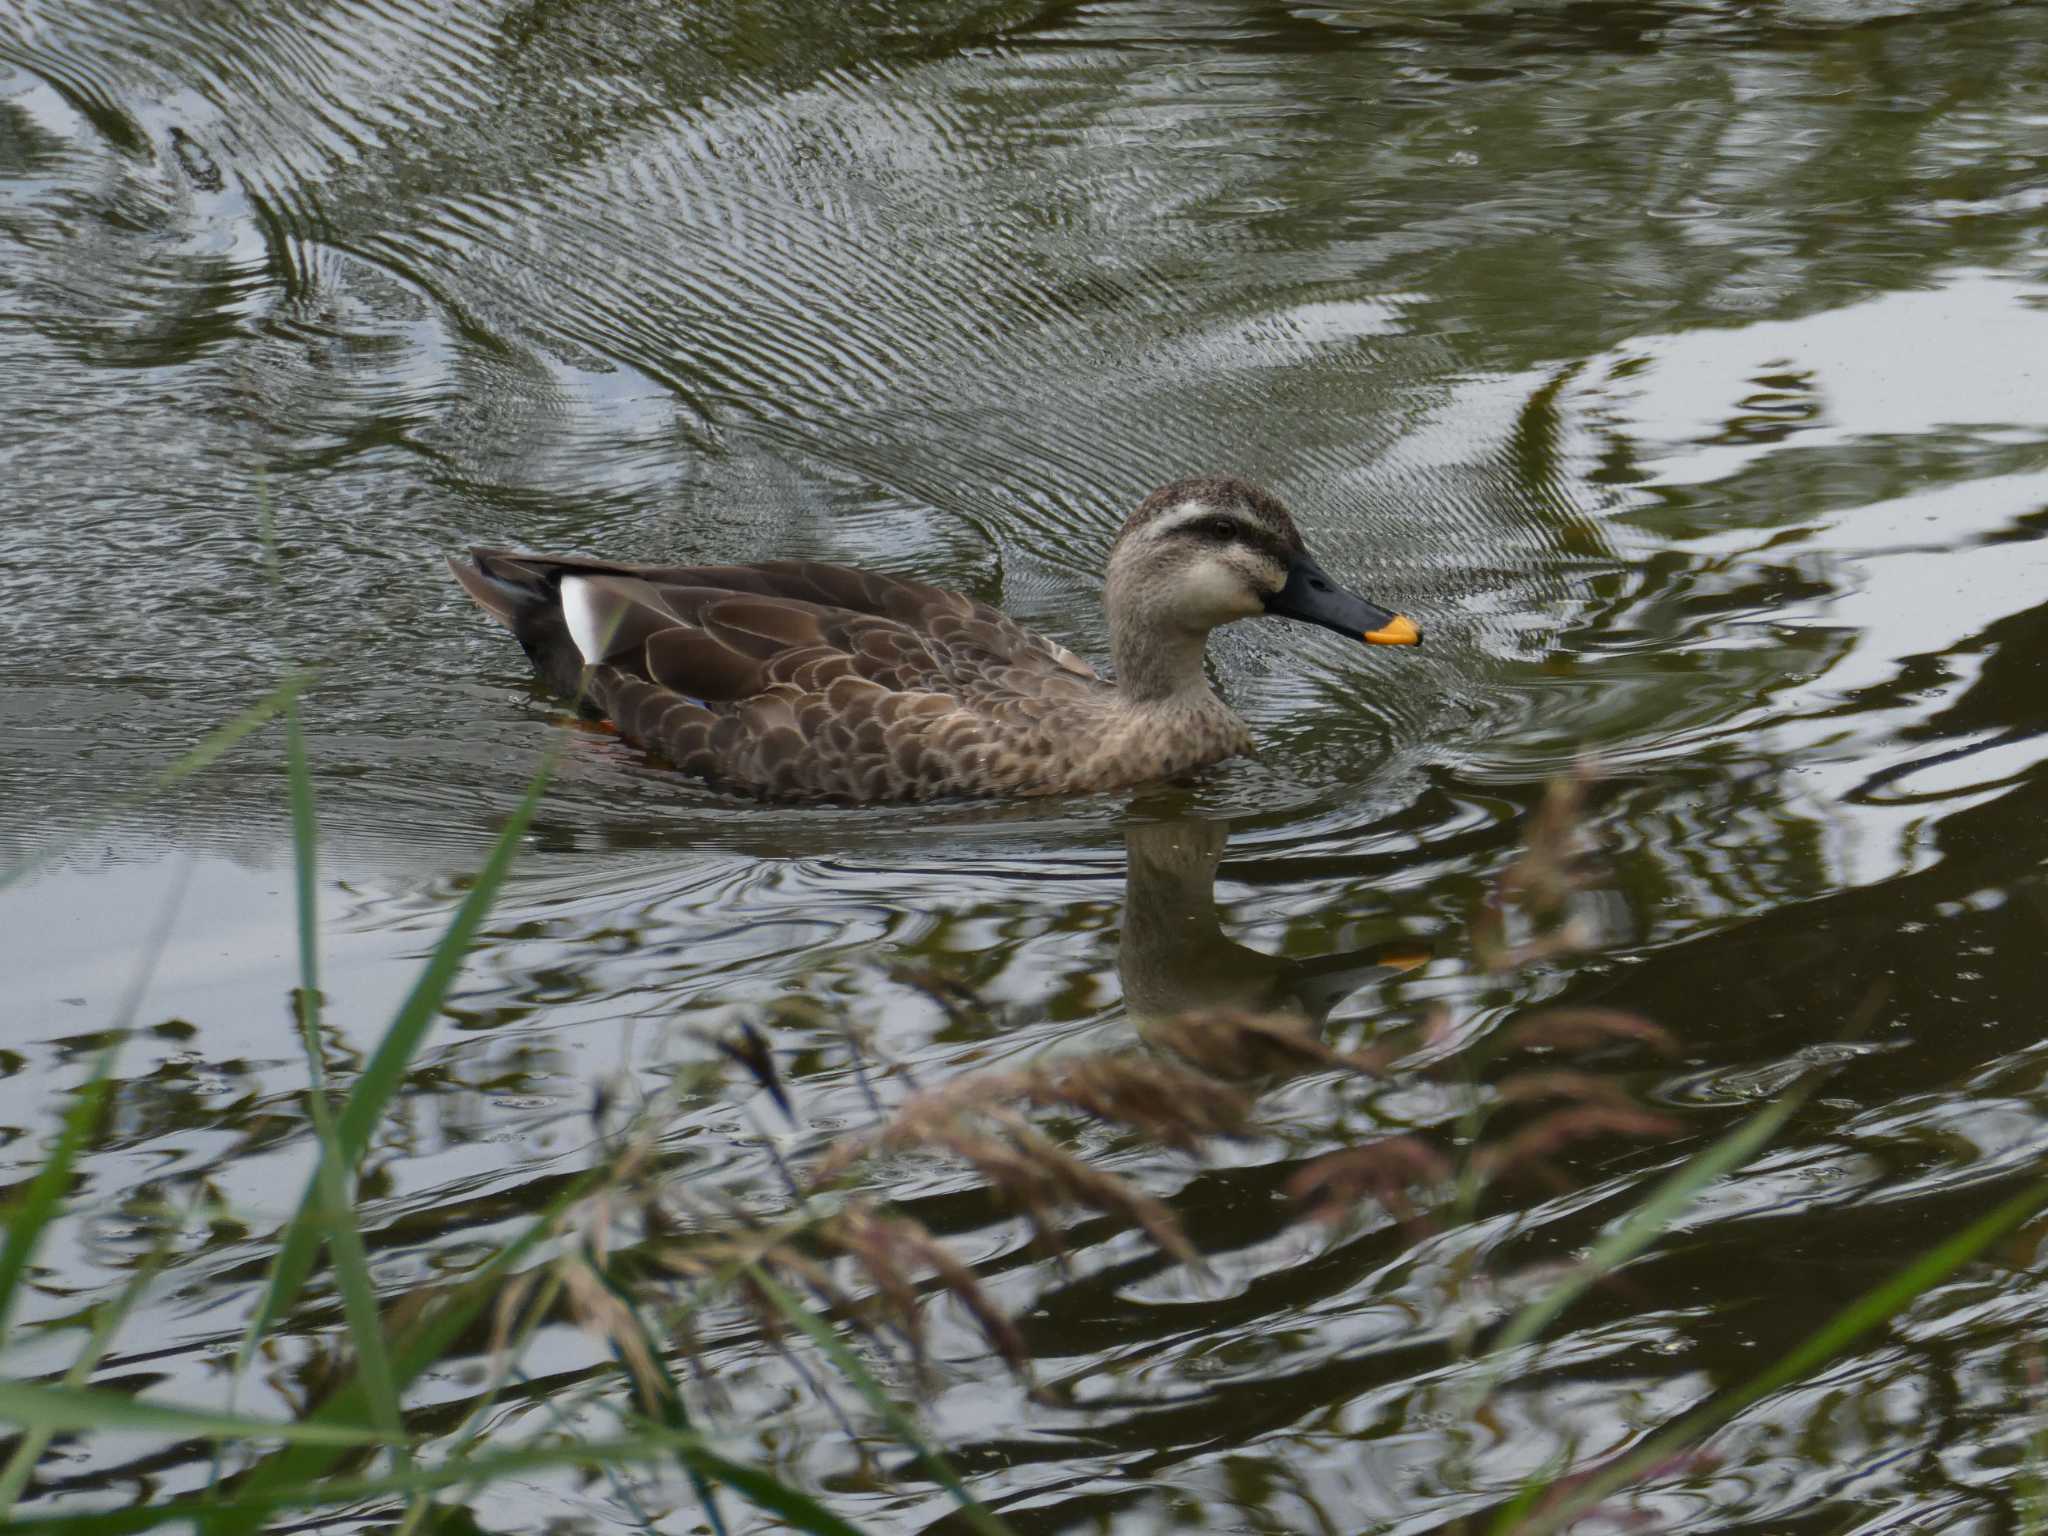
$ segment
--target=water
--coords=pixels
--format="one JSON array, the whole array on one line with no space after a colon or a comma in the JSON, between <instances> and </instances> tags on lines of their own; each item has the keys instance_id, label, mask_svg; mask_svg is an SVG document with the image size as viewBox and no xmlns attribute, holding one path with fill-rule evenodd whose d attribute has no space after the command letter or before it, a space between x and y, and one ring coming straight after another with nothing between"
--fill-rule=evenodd
<instances>
[{"instance_id":1,"label":"water","mask_svg":"<svg viewBox=\"0 0 2048 1536\"><path fill-rule=\"evenodd\" d=\"M196 1231L98 1379L209 1402L310 1147L285 999L295 976L280 751L272 736L140 805L125 795L302 661L322 666L308 709L322 820L332 1069L357 1067L547 747L566 755L510 890L375 1155L364 1220L389 1293L460 1270L593 1155L592 1084L661 1084L737 1019L764 1020L816 1127L863 1116L832 1019L852 1018L923 1079L1061 1048L1125 1045L1175 976L1250 995L1308 994L1334 1043L1361 1044L1441 1003L1478 1043L1546 999L1640 1009L1684 1042L1675 1062L1619 1050L1600 1065L1687 1122L1676 1144L1588 1146L1561 1190L1513 1190L1439 1235L1291 1227L1279 1192L1300 1162L1375 1121L1453 1125L1449 1090L1293 1079L1268 1104L1281 1129L1208 1169L1083 1138L1168 1195L1218 1266L1208 1289L1086 1225L1064 1282L949 1170L891 1191L986 1267L1063 1403L1030 1404L944 1304L933 1424L1019 1528L1447 1530L1559 1458L1583 1466L1749 1377L1862 1289L1982 1210L2038 1162L2048 498L2048 18L1994 3L1180 5L320 3L258 15L224 0L0 0L0 856L59 855L0 902L11 1009L0 1095L9 1183L24 1177L163 933L119 1063L121 1115L87 1161L9 1368L55 1371L137 1259L151 1202L208 1194L240 1215ZM1167 477L1227 466L1279 489L1329 569L1425 625L1424 652L1374 653L1293 625L1239 626L1213 655L1263 749L1183 790L1015 807L831 811L733 806L567 724L440 564L470 541L685 561L810 554L955 584L1101 656L1100 560L1127 507ZM1670 1530L2006 1530L2033 1430L2026 1365L2047 1302L2031 1237L1939 1289L1821 1378L1766 1398L1634 1506ZM1609 1294L1571 1311L1481 1429L1457 1415L1461 1337L1599 1234L1657 1175L1788 1084L1820 1081L1789 1130ZM1599 947L1504 980L1474 972L1470 922L1547 779L1584 753L1598 758ZM855 1490L843 1435L738 1322L712 1341L720 1379L747 1412L781 1415L768 1459L876 1530L922 1529L947 1505L916 1476ZM45 1465L42 1501L194 1488L204 1462L108 1441ZM754 1105L703 1095L664 1142L678 1175L761 1187ZM562 1480L475 1495L486 1524L620 1518L603 1488ZM337 1315L318 1290L250 1407L281 1409ZM533 1369L604 1382L600 1349L563 1327ZM972 989L984 1006L951 1017L916 977ZM538 1400L504 1411L502 1434L545 1426Z\"/></svg>"}]
</instances>

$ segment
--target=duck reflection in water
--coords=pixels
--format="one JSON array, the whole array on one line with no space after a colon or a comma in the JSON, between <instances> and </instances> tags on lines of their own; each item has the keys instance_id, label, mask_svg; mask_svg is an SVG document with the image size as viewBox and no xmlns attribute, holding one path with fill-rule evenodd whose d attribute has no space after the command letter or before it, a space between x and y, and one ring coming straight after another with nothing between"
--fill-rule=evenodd
<instances>
[{"instance_id":1,"label":"duck reflection in water","mask_svg":"<svg viewBox=\"0 0 2048 1536\"><path fill-rule=\"evenodd\" d=\"M1419 967L1433 956L1428 946L1414 939L1399 939L1300 961L1239 944L1224 934L1216 905L1215 884L1227 835L1224 823L1191 817L1128 826L1126 896L1119 964L1127 1011L1142 1034L1148 1024L1197 1010L1225 1008L1292 1016L1319 1026L1332 1009L1362 988Z\"/></svg>"}]
</instances>

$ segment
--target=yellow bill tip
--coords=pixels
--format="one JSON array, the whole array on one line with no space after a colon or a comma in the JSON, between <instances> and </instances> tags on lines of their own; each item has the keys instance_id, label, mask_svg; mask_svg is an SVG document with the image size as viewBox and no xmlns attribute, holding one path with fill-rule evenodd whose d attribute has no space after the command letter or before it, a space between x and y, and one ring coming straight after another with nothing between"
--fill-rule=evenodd
<instances>
[{"instance_id":1,"label":"yellow bill tip","mask_svg":"<svg viewBox=\"0 0 2048 1536\"><path fill-rule=\"evenodd\" d=\"M1397 614L1385 625L1377 629L1363 632L1361 637L1368 643L1379 645L1420 645L1421 632L1414 622L1406 616Z\"/></svg>"},{"instance_id":2,"label":"yellow bill tip","mask_svg":"<svg viewBox=\"0 0 2048 1536\"><path fill-rule=\"evenodd\" d=\"M1388 969L1403 973L1424 967L1435 958L1434 952L1430 947L1418 945L1404 946L1396 944L1385 948L1374 957L1377 964Z\"/></svg>"}]
</instances>

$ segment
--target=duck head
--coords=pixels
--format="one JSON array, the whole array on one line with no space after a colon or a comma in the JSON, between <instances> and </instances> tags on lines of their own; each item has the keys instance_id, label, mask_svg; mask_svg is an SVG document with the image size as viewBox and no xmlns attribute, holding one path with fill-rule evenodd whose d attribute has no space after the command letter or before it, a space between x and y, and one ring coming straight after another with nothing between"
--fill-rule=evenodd
<instances>
[{"instance_id":1,"label":"duck head","mask_svg":"<svg viewBox=\"0 0 2048 1536\"><path fill-rule=\"evenodd\" d=\"M1110 552L1105 597L1119 684L1135 698L1166 697L1188 687L1207 688L1201 662L1207 636L1214 627L1267 613L1320 625L1372 645L1417 645L1422 635L1412 620L1373 603L1333 581L1309 553L1291 515L1273 495L1233 475L1180 479L1149 494L1127 521Z\"/></svg>"}]
</instances>

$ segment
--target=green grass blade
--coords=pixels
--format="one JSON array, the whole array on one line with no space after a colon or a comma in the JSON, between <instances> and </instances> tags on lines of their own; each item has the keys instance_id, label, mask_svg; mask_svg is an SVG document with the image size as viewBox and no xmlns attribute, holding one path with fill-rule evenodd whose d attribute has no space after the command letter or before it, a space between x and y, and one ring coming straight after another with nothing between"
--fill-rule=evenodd
<instances>
[{"instance_id":1,"label":"green grass blade","mask_svg":"<svg viewBox=\"0 0 2048 1536\"><path fill-rule=\"evenodd\" d=\"M310 674L300 673L287 678L277 689L200 740L195 746L134 791L115 797L106 809L54 843L0 870L0 890L15 884L91 836L117 812L149 799L169 786L210 766L239 742L274 717L303 692L310 682Z\"/></svg>"},{"instance_id":2,"label":"green grass blade","mask_svg":"<svg viewBox=\"0 0 2048 1536\"><path fill-rule=\"evenodd\" d=\"M285 707L287 782L293 841L300 984L294 1003L302 1031L310 1036L309 1061L314 1092L324 1089L322 1061L318 1048L319 984L317 926L317 837L314 792L300 713L294 698ZM267 573L281 612L284 594L275 518L269 495L267 477L258 473L259 532L265 552Z\"/></svg>"},{"instance_id":3,"label":"green grass blade","mask_svg":"<svg viewBox=\"0 0 2048 1536\"><path fill-rule=\"evenodd\" d=\"M862 1531L806 1494L758 1470L724 1457L689 1432L651 1427L607 1441L569 1440L563 1443L496 1452L467 1461L418 1467L383 1477L255 1490L244 1487L221 1499L178 1499L141 1507L19 1520L9 1524L9 1536L127 1536L168 1524L189 1522L203 1529L232 1525L254 1528L279 1511L353 1505L373 1500L426 1494L453 1487L475 1486L563 1467L599 1467L656 1461L680 1454L694 1466L810 1536L863 1536Z\"/></svg>"},{"instance_id":4,"label":"green grass blade","mask_svg":"<svg viewBox=\"0 0 2048 1536\"><path fill-rule=\"evenodd\" d=\"M288 794L292 822L298 949L300 982L293 1002L306 1043L312 1087L316 1094L324 1093L324 1069L319 1037L320 1011L317 886L318 862L316 807L302 723L295 699L285 707Z\"/></svg>"},{"instance_id":5,"label":"green grass blade","mask_svg":"<svg viewBox=\"0 0 2048 1536\"><path fill-rule=\"evenodd\" d=\"M1746 1383L1687 1416L1575 1488L1571 1494L1530 1519L1509 1526L1497 1521L1492 1529L1518 1536L1545 1536L1564 1527L1654 1467L1693 1444L1749 1406L1816 1369L1897 1314L1919 1297L2048 1205L2048 1179L2024 1189L1849 1305L1776 1363Z\"/></svg>"},{"instance_id":6,"label":"green grass blade","mask_svg":"<svg viewBox=\"0 0 2048 1536\"><path fill-rule=\"evenodd\" d=\"M916 1424L898 1407L881 1384L837 1333L756 1263L746 1267L747 1276L792 1324L805 1333L883 1419L895 1436L915 1454L933 1478L951 1494L970 1523L985 1536L1010 1536L1010 1528L970 1493L941 1452L931 1445Z\"/></svg>"},{"instance_id":7,"label":"green grass blade","mask_svg":"<svg viewBox=\"0 0 2048 1536\"><path fill-rule=\"evenodd\" d=\"M1743 1406L1802 1377L1887 1320L2048 1205L2048 1181L2041 1181L2011 1198L1852 1303L1781 1360L1739 1391Z\"/></svg>"},{"instance_id":8,"label":"green grass blade","mask_svg":"<svg viewBox=\"0 0 2048 1536\"><path fill-rule=\"evenodd\" d=\"M1567 1275L1522 1309L1498 1335L1487 1355L1492 1366L1483 1373L1478 1391L1489 1391L1508 1355L1534 1339L1587 1290L1654 1243L1681 1217L1703 1190L1744 1163L1772 1139L1805 1099L1805 1093L1794 1091L1757 1113L1677 1168Z\"/></svg>"},{"instance_id":9,"label":"green grass blade","mask_svg":"<svg viewBox=\"0 0 2048 1536\"><path fill-rule=\"evenodd\" d=\"M465 1405L461 1425L437 1440L437 1454L455 1458L466 1457L488 1431L507 1386L520 1377L512 1368L493 1369L487 1388ZM521 1358L553 1311L562 1292L558 1270L550 1270L536 1285L521 1308L517 1327L509 1331L497 1353L507 1367ZM559 1404L553 1396L542 1396L539 1405L552 1414L560 1412ZM561 1423L566 1432L568 1426L565 1418Z\"/></svg>"},{"instance_id":10,"label":"green grass blade","mask_svg":"<svg viewBox=\"0 0 2048 1536\"><path fill-rule=\"evenodd\" d=\"M458 1461L475 1457L481 1437L489 1430L505 1389L515 1381L530 1389L533 1380L516 1366L545 1321L555 1315L555 1307L564 1290L560 1266L550 1266L516 1310L516 1319L497 1343L495 1366L483 1391L465 1405L462 1421L452 1433L436 1437L435 1460ZM614 1466L603 1469L613 1496L632 1523L642 1530L655 1525L631 1483ZM569 1395L543 1391L535 1393L535 1404L565 1439L577 1436L577 1423L564 1404ZM414 1496L392 1536L415 1536L424 1528L430 1530L434 1507L429 1496ZM713 1536L725 1536L722 1524Z\"/></svg>"},{"instance_id":11,"label":"green grass blade","mask_svg":"<svg viewBox=\"0 0 2048 1536\"><path fill-rule=\"evenodd\" d=\"M1513 1354L1534 1340L1584 1293L1661 1238L1706 1187L1742 1165L1773 1138L1807 1095L1795 1091L1750 1117L1675 1170L1571 1271L1520 1310L1496 1338L1465 1393L1468 1414L1475 1414L1508 1369ZM1526 1512L1540 1502L1547 1479L1539 1473L1494 1521L1492 1531L1521 1533Z\"/></svg>"},{"instance_id":12,"label":"green grass blade","mask_svg":"<svg viewBox=\"0 0 2048 1536\"><path fill-rule=\"evenodd\" d=\"M2029 1338L2021 1347L2027 1383L2025 1401L2029 1417L2035 1426L2026 1437L2024 1461L2015 1476L2015 1500L2020 1536L2039 1536L2048 1526L2048 1428L2042 1427L2042 1391L2043 1359L2038 1341Z\"/></svg>"},{"instance_id":13,"label":"green grass blade","mask_svg":"<svg viewBox=\"0 0 2048 1536\"><path fill-rule=\"evenodd\" d=\"M552 759L540 768L526 793L505 824L483 867L373 1056L353 1088L336 1126L350 1161L361 1158L373 1131L401 1084L405 1070L435 1019L506 877L542 797L552 769Z\"/></svg>"},{"instance_id":14,"label":"green grass blade","mask_svg":"<svg viewBox=\"0 0 2048 1536\"><path fill-rule=\"evenodd\" d=\"M588 1272L616 1299L625 1321L634 1330L640 1354L659 1376L653 1387L655 1418L666 1427L688 1433L693 1430L679 1385L663 1358L655 1337L627 1290L593 1262ZM726 1536L726 1527L713 1492L703 1475L684 1457L680 1458L714 1536ZM639 1390L649 1385L637 1379L623 1340L612 1340L613 1355L629 1381Z\"/></svg>"},{"instance_id":15,"label":"green grass blade","mask_svg":"<svg viewBox=\"0 0 2048 1536\"><path fill-rule=\"evenodd\" d=\"M287 780L292 819L300 978L294 1001L309 1073L308 1104L322 1156L315 1172L318 1186L317 1230L325 1234L374 1426L403 1446L399 1398L390 1370L375 1289L354 1210L352 1195L354 1161L345 1157L326 1094L320 1033L317 919L317 822L313 788L300 715L294 700L285 709Z\"/></svg>"},{"instance_id":16,"label":"green grass blade","mask_svg":"<svg viewBox=\"0 0 2048 1536\"><path fill-rule=\"evenodd\" d=\"M109 1094L113 1053L111 1049L101 1054L88 1081L81 1087L66 1116L56 1144L32 1180L20 1202L7 1217L4 1247L0 1247L0 1344L5 1342L15 1300L34 1254L51 1221L55 1219L68 1192L76 1159L99 1123Z\"/></svg>"},{"instance_id":17,"label":"green grass blade","mask_svg":"<svg viewBox=\"0 0 2048 1536\"><path fill-rule=\"evenodd\" d=\"M383 1438L373 1430L342 1424L279 1422L200 1408L140 1401L123 1394L102 1389L0 1380L0 1421L51 1432L80 1431L142 1431L205 1439L259 1439L339 1446L363 1445Z\"/></svg>"},{"instance_id":18,"label":"green grass blade","mask_svg":"<svg viewBox=\"0 0 2048 1536\"><path fill-rule=\"evenodd\" d=\"M404 1073L434 1020L506 876L546 785L551 765L544 765L498 837L485 863L354 1087L335 1125L334 1157L351 1174L366 1150L371 1134L403 1080ZM255 1345L296 1298L311 1271L320 1240L320 1174L316 1171L284 1236L263 1295L246 1328L239 1353L240 1369L253 1357Z\"/></svg>"},{"instance_id":19,"label":"green grass blade","mask_svg":"<svg viewBox=\"0 0 2048 1536\"><path fill-rule=\"evenodd\" d=\"M120 1328L162 1268L183 1228L183 1223L164 1227L146 1258L112 1301L96 1309L88 1340L65 1373L61 1386L84 1386L98 1366ZM35 1428L24 1431L0 1475L0 1522L7 1521L55 1433L51 1429Z\"/></svg>"},{"instance_id":20,"label":"green grass blade","mask_svg":"<svg viewBox=\"0 0 2048 1536\"><path fill-rule=\"evenodd\" d=\"M860 1536L859 1529L832 1512L810 1496L760 1470L717 1455L705 1448L693 1437L673 1436L673 1448L699 1475L724 1484L760 1508L783 1517L795 1529L819 1536Z\"/></svg>"},{"instance_id":21,"label":"green grass blade","mask_svg":"<svg viewBox=\"0 0 2048 1536\"><path fill-rule=\"evenodd\" d=\"M521 1234L491 1257L476 1272L429 1308L424 1316L392 1343L391 1357L394 1380L400 1390L422 1372L439 1362L498 1296L505 1281L557 1233L569 1210L612 1179L611 1171L599 1168L571 1182ZM332 1462L334 1452L318 1446L291 1446L269 1458L246 1474L240 1492L276 1494L316 1480ZM351 1378L313 1414L311 1422L359 1425L366 1421L369 1410L361 1378ZM217 1530L254 1529L230 1522Z\"/></svg>"},{"instance_id":22,"label":"green grass blade","mask_svg":"<svg viewBox=\"0 0 2048 1536\"><path fill-rule=\"evenodd\" d=\"M389 1361L378 1302L340 1164L331 1157L322 1156L322 1218L372 1423L399 1445L401 1457L405 1454L398 1391Z\"/></svg>"}]
</instances>

